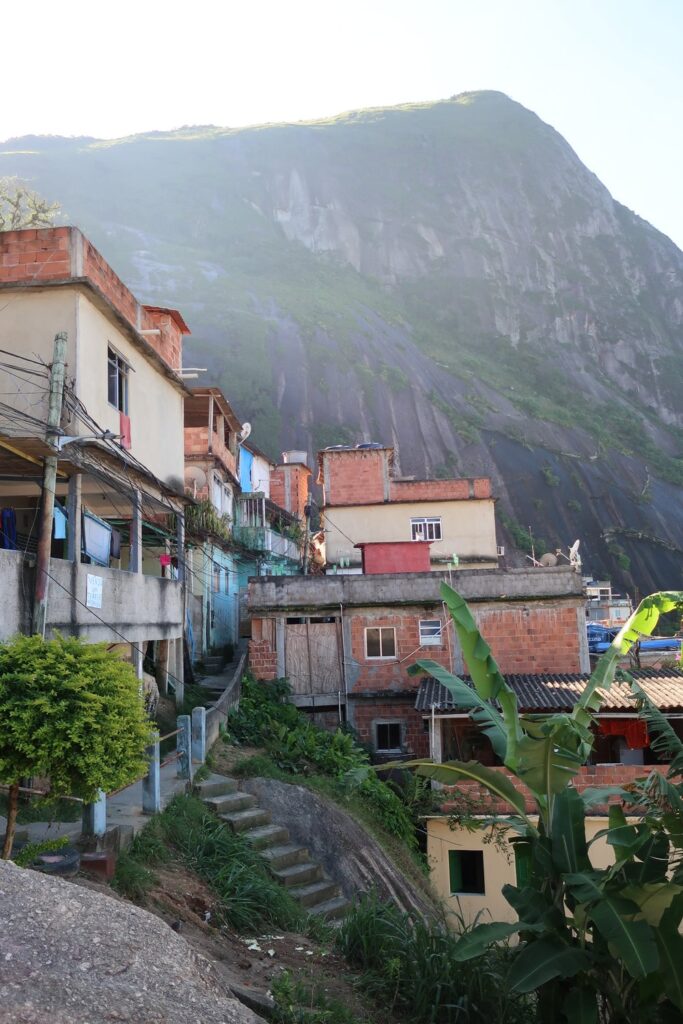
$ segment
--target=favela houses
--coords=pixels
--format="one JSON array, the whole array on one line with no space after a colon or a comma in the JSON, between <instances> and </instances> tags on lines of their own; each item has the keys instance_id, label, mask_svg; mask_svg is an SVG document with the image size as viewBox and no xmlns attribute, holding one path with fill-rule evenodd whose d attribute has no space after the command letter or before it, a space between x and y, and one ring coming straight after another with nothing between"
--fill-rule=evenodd
<instances>
[{"instance_id":1,"label":"favela houses","mask_svg":"<svg viewBox=\"0 0 683 1024\"><path fill-rule=\"evenodd\" d=\"M681 18L657 0L644 19L634 8L516 11L489 0L490 13L428 2L424 11L360 9L341 20L322 7L288 24L262 0L251 11L211 10L211 34L170 5L162 28L143 4L123 39L118 21L69 61L74 43L56 25L35 34L32 53L49 37L58 90L35 64L42 100L29 117L13 98L0 150L0 1023L145 1024L672 1024L683 1019L683 408L683 253L649 218L677 237L670 131L680 67L668 54ZM405 103L406 94L428 95L446 48L450 75L508 83L577 143L581 160L557 130L502 91L461 91L441 100ZM335 50L350 58L364 108L334 117L345 80ZM373 68L387 89L373 93L351 32L373 34ZM112 53L135 64L136 75L111 75ZM182 63L183 97L161 70ZM510 70L512 58L529 72L524 88ZM80 95L81 112L67 120L68 95ZM600 183L600 168L631 212ZM541 69L542 42L556 57ZM307 88L290 93L305 67Z\"/></svg>"}]
</instances>

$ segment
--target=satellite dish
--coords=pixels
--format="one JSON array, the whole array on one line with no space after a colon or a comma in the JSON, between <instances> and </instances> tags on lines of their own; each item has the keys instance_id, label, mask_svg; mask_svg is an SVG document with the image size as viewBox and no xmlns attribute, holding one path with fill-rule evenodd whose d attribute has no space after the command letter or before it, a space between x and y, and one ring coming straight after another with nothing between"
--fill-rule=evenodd
<instances>
[{"instance_id":1,"label":"satellite dish","mask_svg":"<svg viewBox=\"0 0 683 1024\"><path fill-rule=\"evenodd\" d=\"M557 565L558 560L556 555L550 552L547 552L541 556L540 561L540 565L546 567L553 567Z\"/></svg>"},{"instance_id":2,"label":"satellite dish","mask_svg":"<svg viewBox=\"0 0 683 1024\"><path fill-rule=\"evenodd\" d=\"M246 441L250 435L252 430L251 422L245 422L242 426L239 437L242 442Z\"/></svg>"},{"instance_id":3,"label":"satellite dish","mask_svg":"<svg viewBox=\"0 0 683 1024\"><path fill-rule=\"evenodd\" d=\"M186 489L191 493L192 497L196 497L197 491L207 487L207 477L205 472L201 467L190 464L185 467L184 479Z\"/></svg>"}]
</instances>

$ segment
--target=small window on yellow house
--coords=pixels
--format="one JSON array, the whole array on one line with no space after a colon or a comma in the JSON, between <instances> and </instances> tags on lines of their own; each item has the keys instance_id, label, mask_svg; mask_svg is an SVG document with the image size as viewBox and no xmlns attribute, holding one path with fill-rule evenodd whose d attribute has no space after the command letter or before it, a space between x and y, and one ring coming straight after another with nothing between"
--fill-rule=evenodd
<instances>
[{"instance_id":1,"label":"small window on yellow house","mask_svg":"<svg viewBox=\"0 0 683 1024\"><path fill-rule=\"evenodd\" d=\"M454 850L450 849L448 853L450 891L451 895L460 894L485 894L483 851Z\"/></svg>"}]
</instances>

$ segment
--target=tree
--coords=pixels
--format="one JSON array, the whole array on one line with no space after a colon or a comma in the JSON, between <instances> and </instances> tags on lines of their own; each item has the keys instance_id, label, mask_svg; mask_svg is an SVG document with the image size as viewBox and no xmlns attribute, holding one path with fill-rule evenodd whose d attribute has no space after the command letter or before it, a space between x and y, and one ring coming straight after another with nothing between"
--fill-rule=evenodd
<instances>
[{"instance_id":1,"label":"tree","mask_svg":"<svg viewBox=\"0 0 683 1024\"><path fill-rule=\"evenodd\" d=\"M132 782L146 770L145 749L150 740L150 729L134 669L100 644L89 644L76 638L43 639L38 636L19 636L0 647L0 782L9 786L7 825L2 857L7 860L11 855L18 805L20 779L32 776L49 776L53 796L73 795L89 802L95 799L99 790L110 791Z\"/></svg>"},{"instance_id":2,"label":"tree","mask_svg":"<svg viewBox=\"0 0 683 1024\"><path fill-rule=\"evenodd\" d=\"M55 203L50 203L17 178L13 177L2 177L0 181L0 231L9 231L27 228L43 228L51 226L59 209L59 205Z\"/></svg>"},{"instance_id":3,"label":"tree","mask_svg":"<svg viewBox=\"0 0 683 1024\"><path fill-rule=\"evenodd\" d=\"M515 809L505 824L517 831L516 850L526 869L526 882L502 890L520 920L479 925L460 939L459 957L463 962L480 954L490 944L519 932L509 979L513 991L538 993L539 1020L570 1024L639 1024L679 1020L683 1005L683 937L678 933L683 919L683 785L672 782L670 777L683 773L683 747L664 718L633 682L634 695L657 738L657 749L675 755L667 780L656 770L627 791L618 788L580 793L571 783L591 751L593 716L615 677L619 661L640 636L651 634L661 614L683 608L683 592L655 593L642 602L599 661L572 714L519 715L515 691L506 683L464 600L445 583L441 591L452 617L473 682L471 687L432 661L420 661L414 670L435 676L452 694L459 709L469 711L471 719L483 729L510 774L532 792L538 816L527 813L525 797L507 775L475 762L408 762L419 774L452 786L469 778ZM586 808L612 796L621 801L609 807L608 828L602 833L614 852L614 865L601 871L592 866L585 830ZM638 824L629 823L624 812L636 804L641 816Z\"/></svg>"}]
</instances>

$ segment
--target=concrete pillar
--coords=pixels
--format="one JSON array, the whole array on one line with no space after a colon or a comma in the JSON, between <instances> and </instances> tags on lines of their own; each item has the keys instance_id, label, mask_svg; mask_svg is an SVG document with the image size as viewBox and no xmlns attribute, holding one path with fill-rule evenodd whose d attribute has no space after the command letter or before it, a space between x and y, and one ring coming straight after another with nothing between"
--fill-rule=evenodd
<instances>
[{"instance_id":1,"label":"concrete pillar","mask_svg":"<svg viewBox=\"0 0 683 1024\"><path fill-rule=\"evenodd\" d=\"M149 759L149 770L142 782L142 813L152 815L161 811L160 783L160 746L157 733L157 740L148 747L146 752Z\"/></svg>"},{"instance_id":2,"label":"concrete pillar","mask_svg":"<svg viewBox=\"0 0 683 1024\"><path fill-rule=\"evenodd\" d=\"M192 709L191 722L191 750L193 762L203 764L206 759L206 707L196 707Z\"/></svg>"},{"instance_id":3,"label":"concrete pillar","mask_svg":"<svg viewBox=\"0 0 683 1024\"><path fill-rule=\"evenodd\" d=\"M136 675L137 679L141 681L143 677L144 647L144 641L140 641L131 644L132 662Z\"/></svg>"},{"instance_id":4,"label":"concrete pillar","mask_svg":"<svg viewBox=\"0 0 683 1024\"><path fill-rule=\"evenodd\" d=\"M160 694L166 696L168 693L169 651L169 641L164 639L156 642L155 663L155 675L157 684Z\"/></svg>"},{"instance_id":5,"label":"concrete pillar","mask_svg":"<svg viewBox=\"0 0 683 1024\"><path fill-rule=\"evenodd\" d=\"M183 646L183 638L179 637L171 641L173 652L172 664L173 684L175 688L175 698L176 708L182 707L184 700L184 669Z\"/></svg>"},{"instance_id":6,"label":"concrete pillar","mask_svg":"<svg viewBox=\"0 0 683 1024\"><path fill-rule=\"evenodd\" d=\"M129 572L142 573L142 559L143 555L142 540L142 510L141 495L139 490L135 490L133 495L132 504L132 516L130 528L130 539Z\"/></svg>"},{"instance_id":7,"label":"concrete pillar","mask_svg":"<svg viewBox=\"0 0 683 1024\"><path fill-rule=\"evenodd\" d=\"M82 540L81 500L82 486L82 473L75 473L69 478L68 487L67 509L68 513L67 536L67 559L72 562L80 563Z\"/></svg>"},{"instance_id":8,"label":"concrete pillar","mask_svg":"<svg viewBox=\"0 0 683 1024\"><path fill-rule=\"evenodd\" d=\"M177 719L177 727L180 731L177 737L178 763L178 777L186 779L192 783L193 771L191 752L191 719L189 715L180 715Z\"/></svg>"},{"instance_id":9,"label":"concrete pillar","mask_svg":"<svg viewBox=\"0 0 683 1024\"><path fill-rule=\"evenodd\" d=\"M100 790L96 801L90 804L85 804L83 811L82 827L84 835L99 837L104 836L106 829L107 810L106 805L106 794Z\"/></svg>"},{"instance_id":10,"label":"concrete pillar","mask_svg":"<svg viewBox=\"0 0 683 1024\"><path fill-rule=\"evenodd\" d=\"M277 678L284 678L286 674L286 631L285 618L282 616L278 616L275 621L276 668Z\"/></svg>"},{"instance_id":11,"label":"concrete pillar","mask_svg":"<svg viewBox=\"0 0 683 1024\"><path fill-rule=\"evenodd\" d=\"M441 763L443 758L442 729L443 722L436 714L432 713L430 720L430 757L436 763Z\"/></svg>"}]
</instances>

